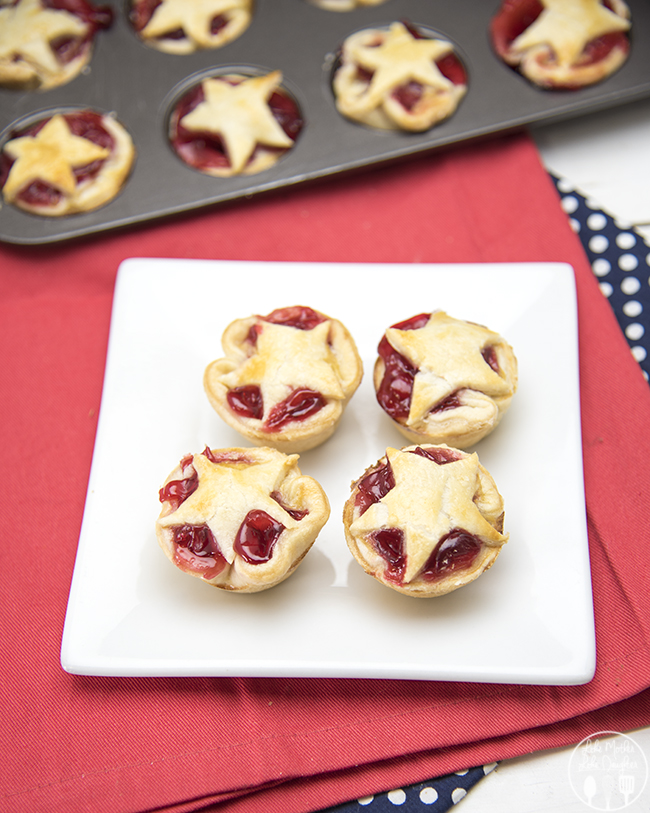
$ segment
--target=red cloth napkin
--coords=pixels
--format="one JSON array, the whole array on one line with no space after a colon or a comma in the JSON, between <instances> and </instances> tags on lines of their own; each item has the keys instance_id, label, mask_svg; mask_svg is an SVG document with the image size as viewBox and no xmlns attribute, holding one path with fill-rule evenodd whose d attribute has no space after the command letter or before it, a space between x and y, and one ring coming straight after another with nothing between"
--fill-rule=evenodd
<instances>
[{"instance_id":1,"label":"red cloth napkin","mask_svg":"<svg viewBox=\"0 0 650 813\"><path fill-rule=\"evenodd\" d=\"M598 286L529 137L517 135L283 192L151 226L52 247L0 247L0 333L3 352L0 439L3 493L1 558L2 638L0 808L8 813L126 813L149 810L189 811L206 809L300 813L405 783L538 749L570 743L603 729L624 731L650 723L649 568L646 550L650 521L650 391ZM429 262L562 261L574 265L578 285L584 457L599 663L594 681L576 688L399 681L276 679L122 679L70 676L59 667L59 649L97 422L114 281L119 261L130 256L306 261ZM133 461L125 461L124 485L127 489Z\"/></svg>"}]
</instances>

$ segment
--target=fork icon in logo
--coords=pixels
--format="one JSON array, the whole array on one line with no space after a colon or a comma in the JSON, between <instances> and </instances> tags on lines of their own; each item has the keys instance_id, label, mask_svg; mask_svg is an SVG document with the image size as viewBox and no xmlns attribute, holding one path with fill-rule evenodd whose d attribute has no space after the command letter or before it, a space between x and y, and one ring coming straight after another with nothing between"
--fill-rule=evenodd
<instances>
[{"instance_id":1,"label":"fork icon in logo","mask_svg":"<svg viewBox=\"0 0 650 813\"><path fill-rule=\"evenodd\" d=\"M619 791L623 794L625 801L625 806L629 804L630 796L634 793L635 783L635 779L634 775L624 774L619 775Z\"/></svg>"}]
</instances>

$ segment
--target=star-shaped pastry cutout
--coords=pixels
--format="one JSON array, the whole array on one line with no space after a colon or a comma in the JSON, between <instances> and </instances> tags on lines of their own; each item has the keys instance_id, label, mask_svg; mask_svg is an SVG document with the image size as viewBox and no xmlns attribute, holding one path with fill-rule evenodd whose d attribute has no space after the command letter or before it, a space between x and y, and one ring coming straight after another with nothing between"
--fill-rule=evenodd
<instances>
[{"instance_id":1,"label":"star-shaped pastry cutout","mask_svg":"<svg viewBox=\"0 0 650 813\"><path fill-rule=\"evenodd\" d=\"M206 131L221 135L234 172L240 172L245 166L258 144L286 149L292 146L293 142L280 126L266 102L282 81L281 71L275 71L266 75L244 79L237 84L232 84L224 79L207 79L202 83L205 99L181 119L182 126L193 131Z\"/></svg>"},{"instance_id":2,"label":"star-shaped pastry cutout","mask_svg":"<svg viewBox=\"0 0 650 813\"><path fill-rule=\"evenodd\" d=\"M266 322L261 323L262 329L257 339L257 352L243 363L242 367L222 379L229 386L257 384L262 392L265 417L269 414L273 406L286 398L289 393L300 386L311 389L332 400L343 400L345 396L328 341L330 322L325 320L310 330L302 330L294 327Z\"/></svg>"},{"instance_id":3,"label":"star-shaped pastry cutout","mask_svg":"<svg viewBox=\"0 0 650 813\"><path fill-rule=\"evenodd\" d=\"M395 22L390 27L382 43L377 46L359 44L350 46L349 59L374 72L364 96L364 106L369 110L373 109L382 102L386 95L403 84L413 81L442 90L447 90L452 87L452 82L442 75L435 62L453 50L451 43L442 40L417 38L412 35L403 23Z\"/></svg>"},{"instance_id":4,"label":"star-shaped pastry cutout","mask_svg":"<svg viewBox=\"0 0 650 813\"><path fill-rule=\"evenodd\" d=\"M548 45L553 48L560 66L569 67L577 61L587 43L608 32L627 31L630 27L630 22L602 5L599 0L541 0L544 9L537 19L513 42L512 46L515 51L523 51L539 45Z\"/></svg>"},{"instance_id":5,"label":"star-shaped pastry cutout","mask_svg":"<svg viewBox=\"0 0 650 813\"><path fill-rule=\"evenodd\" d=\"M403 581L408 584L419 574L441 538L456 527L481 538L488 544L501 544L505 539L482 515L473 500L477 487L479 461L476 454L468 455L456 461L440 465L427 458L405 451L389 448L386 454L394 475L395 485L380 501L373 504L351 524L350 530L357 538L381 529L396 528L403 530L406 560L406 567Z\"/></svg>"},{"instance_id":6,"label":"star-shaped pastry cutout","mask_svg":"<svg viewBox=\"0 0 650 813\"><path fill-rule=\"evenodd\" d=\"M181 28L187 38L200 48L210 48L214 43L214 36L211 32L211 21L216 17L232 10L249 8L247 0L191 0L162 0L161 4L156 7L152 16L142 31L143 35L154 38L159 37Z\"/></svg>"},{"instance_id":7,"label":"star-shaped pastry cutout","mask_svg":"<svg viewBox=\"0 0 650 813\"><path fill-rule=\"evenodd\" d=\"M254 509L263 510L286 528L294 528L299 523L269 495L277 489L284 479L287 471L294 466L298 456L276 457L251 464L247 463L213 463L204 454L195 454L193 458L193 465L198 475L198 487L176 510L158 520L162 527L189 525L207 525L212 532L225 559L231 564L235 557L234 545L237 533L247 514Z\"/></svg>"},{"instance_id":8,"label":"star-shaped pastry cutout","mask_svg":"<svg viewBox=\"0 0 650 813\"><path fill-rule=\"evenodd\" d=\"M506 381L487 364L480 351L485 347L502 341L499 335L482 326L454 319L441 311L433 313L425 327L414 330L387 329L386 336L393 348L408 359L417 371L414 380L408 424L415 423L424 418L430 409L449 395L460 389L473 389L493 397L511 394L511 388Z\"/></svg>"},{"instance_id":9,"label":"star-shaped pastry cutout","mask_svg":"<svg viewBox=\"0 0 650 813\"><path fill-rule=\"evenodd\" d=\"M37 179L47 183L64 193L70 195L75 191L76 183L73 168L84 166L94 161L108 157L110 150L100 146L87 139L73 134L62 115L56 113L35 136L20 136L5 143L5 151L15 160L11 167L3 191L6 200L12 201L24 186Z\"/></svg>"},{"instance_id":10,"label":"star-shaped pastry cutout","mask_svg":"<svg viewBox=\"0 0 650 813\"><path fill-rule=\"evenodd\" d=\"M11 59L18 56L50 73L54 73L59 70L60 65L49 43L60 37L77 37L84 36L88 29L86 24L78 17L64 10L44 8L39 0L20 0L16 6L4 6L0 8L0 59Z\"/></svg>"}]
</instances>

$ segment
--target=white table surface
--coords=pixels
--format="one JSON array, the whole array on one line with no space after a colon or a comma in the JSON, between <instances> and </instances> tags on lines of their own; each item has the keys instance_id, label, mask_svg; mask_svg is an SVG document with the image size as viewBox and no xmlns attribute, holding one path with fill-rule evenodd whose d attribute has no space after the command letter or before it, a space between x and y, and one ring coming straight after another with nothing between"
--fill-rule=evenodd
<instances>
[{"instance_id":1,"label":"white table surface","mask_svg":"<svg viewBox=\"0 0 650 813\"><path fill-rule=\"evenodd\" d=\"M535 128L532 133L548 170L569 180L576 189L617 220L637 228L650 244L650 99L566 122ZM583 813L591 808L572 789L569 775L570 761L575 745L536 753L502 762L460 802L460 813L542 813L549 810L558 813ZM642 750L650 764L650 727L627 733ZM627 809L631 811L650 811L650 780L641 798Z\"/></svg>"}]
</instances>

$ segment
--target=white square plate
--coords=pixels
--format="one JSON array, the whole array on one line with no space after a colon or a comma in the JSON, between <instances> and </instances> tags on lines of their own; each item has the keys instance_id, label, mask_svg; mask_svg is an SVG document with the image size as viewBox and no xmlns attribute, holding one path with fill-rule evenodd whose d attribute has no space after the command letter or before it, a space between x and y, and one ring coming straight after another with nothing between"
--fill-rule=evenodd
<instances>
[{"instance_id":1,"label":"white square plate","mask_svg":"<svg viewBox=\"0 0 650 813\"><path fill-rule=\"evenodd\" d=\"M580 684L592 679L595 666L595 643L582 468L576 307L573 271L569 265L542 263L431 265L323 264L131 259L120 266L115 295L102 404L86 504L62 642L62 668L78 674L138 676L248 676L359 677L540 684ZM158 489L184 454L205 448L249 445L214 414L201 387L204 367L222 354L220 337L232 319L296 304L308 305L343 321L355 337L366 373L333 439L300 457L300 469L320 481L331 501L332 515L301 567L284 584L260 594L240 595L223 592L177 570L158 549L153 526L159 512ZM499 428L475 448L504 497L509 541L493 568L470 585L440 599L418 600L393 592L365 574L347 550L340 516L351 482L390 447L407 445L376 403L371 380L377 345L387 325L435 308L489 326L510 341L519 359L519 390Z\"/></svg>"}]
</instances>

